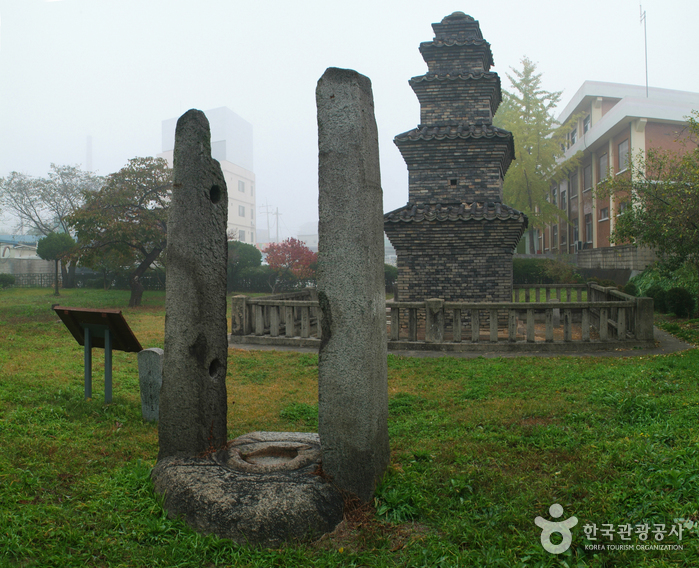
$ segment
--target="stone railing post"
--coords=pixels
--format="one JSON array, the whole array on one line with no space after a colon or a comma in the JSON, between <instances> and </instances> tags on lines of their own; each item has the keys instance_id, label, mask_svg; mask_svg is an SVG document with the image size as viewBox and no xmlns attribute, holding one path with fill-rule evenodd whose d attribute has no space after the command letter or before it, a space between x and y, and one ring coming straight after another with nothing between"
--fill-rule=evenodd
<instances>
[{"instance_id":1,"label":"stone railing post","mask_svg":"<svg viewBox=\"0 0 699 568\"><path fill-rule=\"evenodd\" d=\"M654 303L652 298L642 297L636 298L636 299L634 328L635 326L635 335L637 340L648 340L652 341L654 339L653 326Z\"/></svg>"},{"instance_id":2,"label":"stone railing post","mask_svg":"<svg viewBox=\"0 0 699 568\"><path fill-rule=\"evenodd\" d=\"M390 321L391 335L390 339L397 342L400 338L400 308L392 306L390 308Z\"/></svg>"},{"instance_id":3,"label":"stone railing post","mask_svg":"<svg viewBox=\"0 0 699 568\"><path fill-rule=\"evenodd\" d=\"M425 340L429 343L440 343L444 341L444 299L429 299L425 301L426 311L426 321Z\"/></svg>"},{"instance_id":4,"label":"stone railing post","mask_svg":"<svg viewBox=\"0 0 699 568\"><path fill-rule=\"evenodd\" d=\"M248 297L244 295L232 296L231 335L246 335L250 333L250 323L248 315L247 303Z\"/></svg>"}]
</instances>

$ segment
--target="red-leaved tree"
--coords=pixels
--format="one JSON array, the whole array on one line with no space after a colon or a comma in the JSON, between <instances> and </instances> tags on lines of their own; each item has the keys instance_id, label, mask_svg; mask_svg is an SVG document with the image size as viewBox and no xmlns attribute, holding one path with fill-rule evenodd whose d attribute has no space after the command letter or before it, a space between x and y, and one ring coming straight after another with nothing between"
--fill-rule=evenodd
<instances>
[{"instance_id":1,"label":"red-leaved tree","mask_svg":"<svg viewBox=\"0 0 699 568\"><path fill-rule=\"evenodd\" d=\"M315 267L317 260L317 254L312 251L302 242L294 238L289 238L279 243L270 243L263 251L266 256L266 262L274 272L275 278L270 284L273 294L279 288L291 287L301 281L307 281L315 278Z\"/></svg>"}]
</instances>

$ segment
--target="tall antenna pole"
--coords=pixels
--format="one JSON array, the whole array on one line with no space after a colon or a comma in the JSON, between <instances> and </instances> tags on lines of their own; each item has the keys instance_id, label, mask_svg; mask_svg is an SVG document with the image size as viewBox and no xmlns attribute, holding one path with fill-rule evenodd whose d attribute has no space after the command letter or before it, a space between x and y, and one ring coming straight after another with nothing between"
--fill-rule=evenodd
<instances>
[{"instance_id":1,"label":"tall antenna pole","mask_svg":"<svg viewBox=\"0 0 699 568\"><path fill-rule=\"evenodd\" d=\"M644 33L645 55L645 61L646 83L646 97L648 98L648 69L647 46L647 40L646 17L646 12L642 10L642 6L643 5L639 4L640 12L640 21L644 26Z\"/></svg>"},{"instance_id":2,"label":"tall antenna pole","mask_svg":"<svg viewBox=\"0 0 699 568\"><path fill-rule=\"evenodd\" d=\"M274 242L279 242L279 218L280 214L277 206L276 211L277 212L273 214L276 216L276 241Z\"/></svg>"}]
</instances>

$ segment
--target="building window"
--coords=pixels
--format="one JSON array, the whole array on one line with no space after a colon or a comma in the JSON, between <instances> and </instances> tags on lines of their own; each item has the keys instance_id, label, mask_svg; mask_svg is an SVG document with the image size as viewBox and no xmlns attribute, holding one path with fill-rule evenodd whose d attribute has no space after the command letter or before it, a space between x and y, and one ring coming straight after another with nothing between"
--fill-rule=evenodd
<instances>
[{"instance_id":1,"label":"building window","mask_svg":"<svg viewBox=\"0 0 699 568\"><path fill-rule=\"evenodd\" d=\"M553 205L557 205L558 200L557 199L558 190L557 186L554 186L552 189L551 196L552 194L552 201Z\"/></svg>"},{"instance_id":2,"label":"building window","mask_svg":"<svg viewBox=\"0 0 699 568\"><path fill-rule=\"evenodd\" d=\"M608 173L608 154L604 152L599 158L599 181L603 180L607 177Z\"/></svg>"},{"instance_id":3,"label":"building window","mask_svg":"<svg viewBox=\"0 0 699 568\"><path fill-rule=\"evenodd\" d=\"M629 207L629 202L626 201L619 204L617 216L622 215Z\"/></svg>"},{"instance_id":4,"label":"building window","mask_svg":"<svg viewBox=\"0 0 699 568\"><path fill-rule=\"evenodd\" d=\"M553 224L552 229L552 241L551 245L553 249L557 248L558 244L558 226Z\"/></svg>"},{"instance_id":5,"label":"building window","mask_svg":"<svg viewBox=\"0 0 699 568\"><path fill-rule=\"evenodd\" d=\"M599 213L599 221L604 221L609 219L609 209L607 206L606 208L602 208Z\"/></svg>"},{"instance_id":6,"label":"building window","mask_svg":"<svg viewBox=\"0 0 699 568\"><path fill-rule=\"evenodd\" d=\"M577 171L571 176L570 181L570 185L571 199L573 195L577 196L578 192L578 178Z\"/></svg>"},{"instance_id":7,"label":"building window","mask_svg":"<svg viewBox=\"0 0 699 568\"><path fill-rule=\"evenodd\" d=\"M591 164L587 164L583 169L583 179L584 191L592 190L592 173Z\"/></svg>"},{"instance_id":8,"label":"building window","mask_svg":"<svg viewBox=\"0 0 699 568\"><path fill-rule=\"evenodd\" d=\"M561 248L562 250L567 244L567 234L568 230L567 227L562 227L560 236Z\"/></svg>"},{"instance_id":9,"label":"building window","mask_svg":"<svg viewBox=\"0 0 699 568\"><path fill-rule=\"evenodd\" d=\"M570 132L570 140L571 146L575 144L577 140L577 127Z\"/></svg>"},{"instance_id":10,"label":"building window","mask_svg":"<svg viewBox=\"0 0 699 568\"><path fill-rule=\"evenodd\" d=\"M251 207L250 211L251 213L251 219L254 219L254 208Z\"/></svg>"},{"instance_id":11,"label":"building window","mask_svg":"<svg viewBox=\"0 0 699 568\"><path fill-rule=\"evenodd\" d=\"M618 171L620 172L625 170L628 168L629 152L629 141L630 140L626 139L618 145Z\"/></svg>"},{"instance_id":12,"label":"building window","mask_svg":"<svg viewBox=\"0 0 699 568\"><path fill-rule=\"evenodd\" d=\"M241 217L245 217L245 206L239 205L239 216Z\"/></svg>"},{"instance_id":13,"label":"building window","mask_svg":"<svg viewBox=\"0 0 699 568\"><path fill-rule=\"evenodd\" d=\"M451 179L449 180L450 186L456 186L457 184L457 179Z\"/></svg>"},{"instance_id":14,"label":"building window","mask_svg":"<svg viewBox=\"0 0 699 568\"><path fill-rule=\"evenodd\" d=\"M239 180L238 183L238 188L239 192L245 192L245 182L241 180Z\"/></svg>"},{"instance_id":15,"label":"building window","mask_svg":"<svg viewBox=\"0 0 699 568\"><path fill-rule=\"evenodd\" d=\"M588 132L591 126L591 117L592 116L588 115L584 118L583 123L583 132L586 133Z\"/></svg>"},{"instance_id":16,"label":"building window","mask_svg":"<svg viewBox=\"0 0 699 568\"><path fill-rule=\"evenodd\" d=\"M593 242L593 233L592 218L592 214L585 214L585 240L588 244Z\"/></svg>"},{"instance_id":17,"label":"building window","mask_svg":"<svg viewBox=\"0 0 699 568\"><path fill-rule=\"evenodd\" d=\"M573 244L575 245L579 240L579 218L574 218L573 221L572 225L573 229Z\"/></svg>"},{"instance_id":18,"label":"building window","mask_svg":"<svg viewBox=\"0 0 699 568\"><path fill-rule=\"evenodd\" d=\"M239 241L244 242L245 240L245 230L239 230Z\"/></svg>"},{"instance_id":19,"label":"building window","mask_svg":"<svg viewBox=\"0 0 699 568\"><path fill-rule=\"evenodd\" d=\"M566 210L567 206L566 194L566 190L562 188L561 193L561 206L560 204L561 209Z\"/></svg>"}]
</instances>

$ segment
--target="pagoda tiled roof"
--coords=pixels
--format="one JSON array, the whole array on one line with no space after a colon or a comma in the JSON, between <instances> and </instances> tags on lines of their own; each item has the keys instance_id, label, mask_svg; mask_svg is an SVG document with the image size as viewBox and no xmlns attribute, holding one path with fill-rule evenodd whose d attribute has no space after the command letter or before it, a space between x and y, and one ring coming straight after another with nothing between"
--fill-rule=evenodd
<instances>
[{"instance_id":1,"label":"pagoda tiled roof","mask_svg":"<svg viewBox=\"0 0 699 568\"><path fill-rule=\"evenodd\" d=\"M429 126L429 125L419 127L395 136L395 141L398 142L422 140L466 139L473 138L477 139L481 138L492 139L499 138L503 140L509 140L512 147L512 151L514 156L514 148L511 132L485 123L473 123L469 124Z\"/></svg>"},{"instance_id":2,"label":"pagoda tiled roof","mask_svg":"<svg viewBox=\"0 0 699 568\"><path fill-rule=\"evenodd\" d=\"M430 73L423 75L410 78L410 82L415 83L436 81L459 80L470 80L491 79L499 82L499 77L497 73L491 72L481 72L483 73L445 74L440 74Z\"/></svg>"},{"instance_id":3,"label":"pagoda tiled roof","mask_svg":"<svg viewBox=\"0 0 699 568\"><path fill-rule=\"evenodd\" d=\"M433 204L417 204L409 203L402 207L384 214L384 221L396 223L403 222L442 221L476 221L515 220L523 223L522 231L528 226L528 219L525 214L500 202L471 203Z\"/></svg>"},{"instance_id":4,"label":"pagoda tiled roof","mask_svg":"<svg viewBox=\"0 0 699 568\"><path fill-rule=\"evenodd\" d=\"M431 48L445 48L470 46L473 47L485 47L483 51L487 56L486 65L490 67L494 66L494 60L490 46L490 43L484 39L462 39L452 38L438 39L436 38L429 42L424 42L420 44L420 52L423 53L423 50L427 50Z\"/></svg>"}]
</instances>

